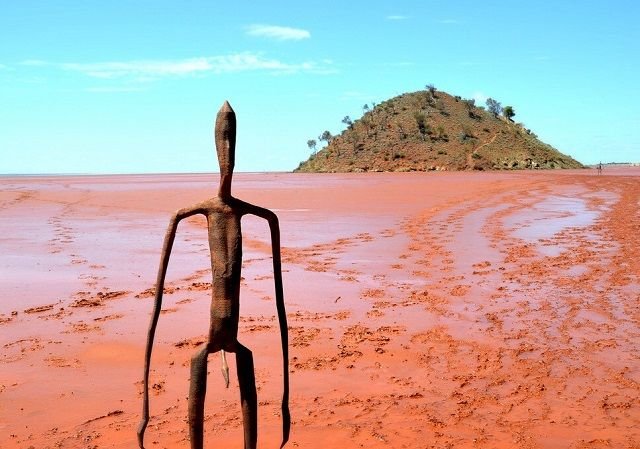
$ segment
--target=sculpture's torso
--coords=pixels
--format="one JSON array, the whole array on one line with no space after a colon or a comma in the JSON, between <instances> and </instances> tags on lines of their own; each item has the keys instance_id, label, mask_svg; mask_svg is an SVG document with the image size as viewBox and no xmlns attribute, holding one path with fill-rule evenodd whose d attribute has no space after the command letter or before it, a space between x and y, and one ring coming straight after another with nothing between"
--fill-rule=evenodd
<instances>
[{"instance_id":1,"label":"sculpture's torso","mask_svg":"<svg viewBox=\"0 0 640 449\"><path fill-rule=\"evenodd\" d=\"M237 340L237 335L239 316L239 300L242 258L241 218L243 213L235 207L233 201L224 201L219 198L213 198L207 208L208 235L211 258L212 280L212 298L210 316L209 344L215 348L226 349L232 349L229 345L234 345Z\"/></svg>"}]
</instances>

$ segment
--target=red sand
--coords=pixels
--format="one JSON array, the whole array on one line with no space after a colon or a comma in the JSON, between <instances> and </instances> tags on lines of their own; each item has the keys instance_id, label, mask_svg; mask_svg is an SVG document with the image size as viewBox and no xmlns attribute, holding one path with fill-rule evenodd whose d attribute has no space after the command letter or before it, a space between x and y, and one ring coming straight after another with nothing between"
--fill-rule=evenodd
<instances>
[{"instance_id":1,"label":"red sand","mask_svg":"<svg viewBox=\"0 0 640 449\"><path fill-rule=\"evenodd\" d=\"M234 195L275 210L280 215L283 239L285 296L290 324L293 433L288 447L525 448L640 447L640 224L640 170L628 169L596 175L595 171L563 172L386 174L341 175L237 174ZM0 448L133 448L140 409L143 347L153 300L151 294L164 233L171 211L215 194L216 175L21 177L0 179ZM186 403L189 359L208 331L208 247L201 218L181 224L169 268L166 293L152 364L151 422L147 434L147 448L187 448ZM260 447L276 447L279 441L280 355L265 222L244 219L245 248L240 340L254 352L258 387ZM237 382L225 390L217 356L211 356L205 441L208 447L242 447Z\"/></svg>"}]
</instances>

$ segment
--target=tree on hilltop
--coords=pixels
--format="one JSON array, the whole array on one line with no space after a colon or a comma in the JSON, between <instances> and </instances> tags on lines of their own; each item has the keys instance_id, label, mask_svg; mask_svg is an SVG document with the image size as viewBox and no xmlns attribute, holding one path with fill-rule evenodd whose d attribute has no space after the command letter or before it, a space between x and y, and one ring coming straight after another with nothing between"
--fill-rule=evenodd
<instances>
[{"instance_id":1,"label":"tree on hilltop","mask_svg":"<svg viewBox=\"0 0 640 449\"><path fill-rule=\"evenodd\" d=\"M315 155L316 152L316 144L317 144L316 140L312 139L311 139L307 141L307 144L310 150L312 150Z\"/></svg>"},{"instance_id":2,"label":"tree on hilltop","mask_svg":"<svg viewBox=\"0 0 640 449\"><path fill-rule=\"evenodd\" d=\"M489 112L496 116L500 115L502 111L502 107L500 103L496 100L489 97L486 101L487 108Z\"/></svg>"},{"instance_id":3,"label":"tree on hilltop","mask_svg":"<svg viewBox=\"0 0 640 449\"><path fill-rule=\"evenodd\" d=\"M341 122L347 125L349 129L351 129L353 125L353 122L349 116L348 115L344 117Z\"/></svg>"},{"instance_id":4,"label":"tree on hilltop","mask_svg":"<svg viewBox=\"0 0 640 449\"><path fill-rule=\"evenodd\" d=\"M333 138L332 134L327 130L325 130L318 138L319 141L325 141L328 145Z\"/></svg>"},{"instance_id":5,"label":"tree on hilltop","mask_svg":"<svg viewBox=\"0 0 640 449\"><path fill-rule=\"evenodd\" d=\"M464 99L463 102L468 112L468 117L476 119L481 117L475 113L475 109L476 107L475 103L475 99Z\"/></svg>"},{"instance_id":6,"label":"tree on hilltop","mask_svg":"<svg viewBox=\"0 0 640 449\"><path fill-rule=\"evenodd\" d=\"M512 120L512 118L516 115L515 112L514 108L511 106L505 106L502 111L503 114L505 118L509 119L507 120Z\"/></svg>"}]
</instances>

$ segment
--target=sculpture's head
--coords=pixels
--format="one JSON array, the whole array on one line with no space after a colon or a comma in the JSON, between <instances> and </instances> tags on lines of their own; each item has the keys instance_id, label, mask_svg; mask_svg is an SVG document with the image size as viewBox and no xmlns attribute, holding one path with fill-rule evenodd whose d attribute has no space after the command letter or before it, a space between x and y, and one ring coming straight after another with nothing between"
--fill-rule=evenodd
<instances>
[{"instance_id":1,"label":"sculpture's head","mask_svg":"<svg viewBox=\"0 0 640 449\"><path fill-rule=\"evenodd\" d=\"M215 126L215 143L220 169L220 183L219 196L225 198L231 196L231 181L233 173L235 158L236 132L236 118L235 113L227 101L225 101L217 115Z\"/></svg>"}]
</instances>

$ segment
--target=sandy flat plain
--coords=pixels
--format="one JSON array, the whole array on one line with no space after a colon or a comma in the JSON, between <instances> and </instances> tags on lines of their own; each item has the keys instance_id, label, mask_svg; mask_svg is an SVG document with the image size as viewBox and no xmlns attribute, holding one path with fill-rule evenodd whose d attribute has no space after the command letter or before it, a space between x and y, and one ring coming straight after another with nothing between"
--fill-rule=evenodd
<instances>
[{"instance_id":1,"label":"sandy flat plain","mask_svg":"<svg viewBox=\"0 0 640 449\"><path fill-rule=\"evenodd\" d=\"M358 175L236 174L234 196L277 211L281 221L285 293L289 321L292 431L289 448L639 448L640 440L640 169L628 168L596 174L594 170L559 172L364 174ZM153 289L163 236L172 211L216 194L217 174L192 175L0 177L0 448L133 448L140 414L144 343L153 302ZM188 448L186 412L190 357L203 342L208 328L209 260L204 219L196 216L180 224L170 264L152 364L151 420L146 439L148 448ZM259 448L279 447L279 405L282 377L267 224L250 216L243 220L244 248L240 340L254 352L259 404ZM210 356L205 429L206 447L242 447L242 436L238 390L232 356L232 384L225 390L218 356Z\"/></svg>"}]
</instances>

